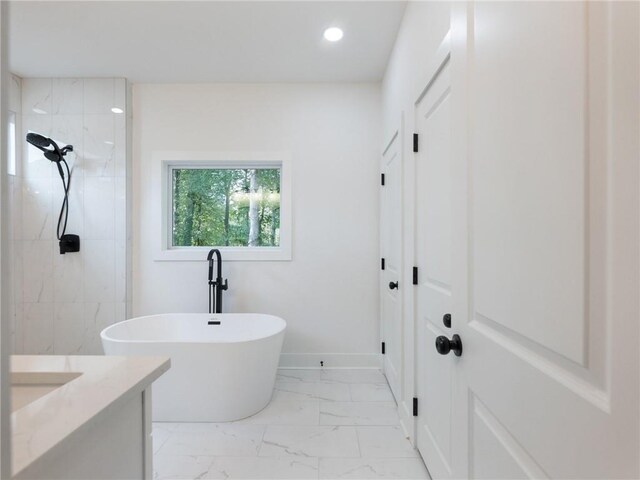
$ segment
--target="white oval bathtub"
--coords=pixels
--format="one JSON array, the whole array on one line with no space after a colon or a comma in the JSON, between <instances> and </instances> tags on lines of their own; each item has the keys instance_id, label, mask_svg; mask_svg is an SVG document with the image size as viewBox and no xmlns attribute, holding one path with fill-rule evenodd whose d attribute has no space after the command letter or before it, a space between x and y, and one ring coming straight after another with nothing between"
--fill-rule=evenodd
<instances>
[{"instance_id":1,"label":"white oval bathtub","mask_svg":"<svg viewBox=\"0 0 640 480\"><path fill-rule=\"evenodd\" d=\"M154 421L217 422L233 421L253 415L268 405L272 395L286 324L282 318L261 314L165 314L134 318L113 325L100 332L105 354L132 356L160 355L171 357L171 369L153 384L152 407Z\"/></svg>"}]
</instances>

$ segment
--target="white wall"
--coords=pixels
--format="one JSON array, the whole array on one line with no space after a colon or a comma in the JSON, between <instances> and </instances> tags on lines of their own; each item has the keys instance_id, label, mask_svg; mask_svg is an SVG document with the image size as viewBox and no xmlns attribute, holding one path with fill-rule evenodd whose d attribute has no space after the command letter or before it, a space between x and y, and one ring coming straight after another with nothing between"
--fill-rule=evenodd
<instances>
[{"instance_id":1,"label":"white wall","mask_svg":"<svg viewBox=\"0 0 640 480\"><path fill-rule=\"evenodd\" d=\"M386 142L395 130L401 114L405 111L408 128L413 124L413 106L416 99L415 94L419 89L424 87L421 82L427 74L437 48L449 29L451 4L444 2L409 2L386 70L382 85L383 137ZM411 132L407 131L405 141L411 141Z\"/></svg>"},{"instance_id":2,"label":"white wall","mask_svg":"<svg viewBox=\"0 0 640 480\"><path fill-rule=\"evenodd\" d=\"M283 351L297 353L336 353L377 354L379 338L378 300L378 160L380 152L380 88L378 84L310 84L210 85L135 85L133 98L134 118L134 256L133 261L134 315L168 312L207 312L206 262L154 262L154 236L159 235L160 205L155 201L161 181L153 175L152 152L165 150L218 151L286 151L292 154L293 188L293 260L280 262L225 262L223 273L231 285L224 298L225 312L263 312L281 316L289 323Z\"/></svg>"},{"instance_id":3,"label":"white wall","mask_svg":"<svg viewBox=\"0 0 640 480\"><path fill-rule=\"evenodd\" d=\"M411 284L412 268L415 264L415 247L414 243L415 233L415 167L412 149L412 135L414 131L414 106L418 92L426 86L424 82L438 47L449 30L451 4L447 2L410 2L407 6L403 20L385 75L382 86L382 103L383 133L381 144L387 144L395 131L399 129L404 120L403 142L404 150L404 196L403 201L404 209L403 250L404 260L405 284ZM404 362L401 399L399 399L399 411L402 423L407 432L413 436L414 424L412 413L412 400L415 394L414 375L415 324L414 311L414 289L405 289L403 298Z\"/></svg>"},{"instance_id":4,"label":"white wall","mask_svg":"<svg viewBox=\"0 0 640 480\"><path fill-rule=\"evenodd\" d=\"M116 106L126 109L126 81L121 79L40 79L22 79L21 107L22 128L18 144L24 154L18 166L12 204L15 221L13 228L13 274L15 327L13 333L13 352L36 354L102 354L99 333L103 328L126 317L127 300L127 184L128 180L127 141L127 114L112 114L111 107ZM59 254L56 226L62 198L62 186L56 167L42 156L40 151L27 145L24 139L29 130L74 146L75 151L65 157L73 170L70 192L70 206L67 232L80 235L81 248L79 253Z\"/></svg>"}]
</instances>

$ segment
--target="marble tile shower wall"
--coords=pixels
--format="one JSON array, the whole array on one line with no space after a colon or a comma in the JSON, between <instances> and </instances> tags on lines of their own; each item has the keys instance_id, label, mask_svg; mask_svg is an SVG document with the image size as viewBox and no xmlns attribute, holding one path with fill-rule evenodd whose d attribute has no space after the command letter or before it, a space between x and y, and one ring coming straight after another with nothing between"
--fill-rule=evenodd
<instances>
[{"instance_id":1,"label":"marble tile shower wall","mask_svg":"<svg viewBox=\"0 0 640 480\"><path fill-rule=\"evenodd\" d=\"M125 318L129 302L127 249L130 241L127 225L127 205L129 173L127 140L128 116L127 85L125 79L22 79L21 190L13 193L22 196L14 202L21 203L21 224L14 227L14 283L15 315L14 352L33 354L102 354L99 333L103 328ZM74 152L66 157L72 170L69 216L67 232L81 235L81 249L79 253L59 254L56 230L63 190L55 165L44 159L40 151L26 144L24 137L30 130L55 139L60 144L73 144ZM121 108L125 113L112 113L112 107Z\"/></svg>"}]
</instances>

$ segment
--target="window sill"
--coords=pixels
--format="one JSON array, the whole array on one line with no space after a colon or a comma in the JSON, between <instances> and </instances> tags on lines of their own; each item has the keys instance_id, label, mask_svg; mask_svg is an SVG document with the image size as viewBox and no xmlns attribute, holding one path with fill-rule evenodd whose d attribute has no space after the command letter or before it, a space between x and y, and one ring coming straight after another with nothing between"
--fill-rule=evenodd
<instances>
[{"instance_id":1,"label":"window sill","mask_svg":"<svg viewBox=\"0 0 640 480\"><path fill-rule=\"evenodd\" d=\"M226 247L218 247L222 255L223 261L291 261L292 258L290 249L279 247L244 247L240 248ZM206 261L207 255L212 247L186 247L161 250L155 256L154 261L176 262L183 261Z\"/></svg>"}]
</instances>

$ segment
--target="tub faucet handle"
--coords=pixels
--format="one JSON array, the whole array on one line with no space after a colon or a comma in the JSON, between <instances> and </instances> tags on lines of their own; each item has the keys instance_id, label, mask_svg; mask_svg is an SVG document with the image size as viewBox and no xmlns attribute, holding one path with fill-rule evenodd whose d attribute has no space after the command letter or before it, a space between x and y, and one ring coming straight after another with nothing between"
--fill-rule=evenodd
<instances>
[{"instance_id":1,"label":"tub faucet handle","mask_svg":"<svg viewBox=\"0 0 640 480\"><path fill-rule=\"evenodd\" d=\"M228 291L228 279L225 279L224 282L224 284L220 285L220 287L221 289L226 291L227 289Z\"/></svg>"}]
</instances>

